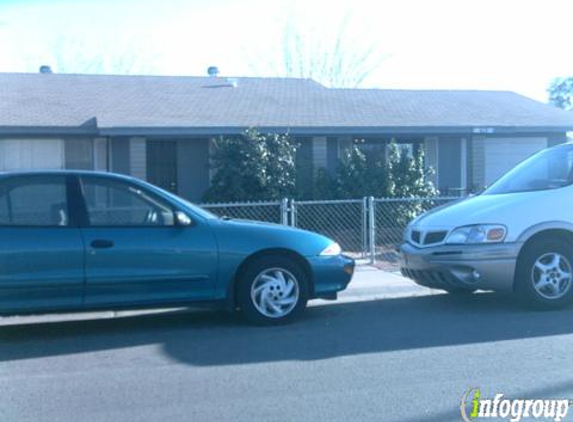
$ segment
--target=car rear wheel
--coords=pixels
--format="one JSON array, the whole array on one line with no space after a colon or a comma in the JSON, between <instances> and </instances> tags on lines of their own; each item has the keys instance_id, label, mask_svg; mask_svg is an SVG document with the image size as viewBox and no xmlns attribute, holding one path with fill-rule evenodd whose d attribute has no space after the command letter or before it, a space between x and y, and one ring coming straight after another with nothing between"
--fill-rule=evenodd
<instances>
[{"instance_id":1,"label":"car rear wheel","mask_svg":"<svg viewBox=\"0 0 573 422\"><path fill-rule=\"evenodd\" d=\"M573 254L571 248L565 241L558 239L543 239L533 244L526 249L518 262L518 267L516 271L516 291L522 302L536 309L557 309L568 305L573 300Z\"/></svg>"},{"instance_id":2,"label":"car rear wheel","mask_svg":"<svg viewBox=\"0 0 573 422\"><path fill-rule=\"evenodd\" d=\"M298 316L304 309L308 300L308 283L306 274L294 260L277 256L270 256L255 261L249 265L239 281L238 290L238 302L242 313L246 320L257 325L271 325L289 322Z\"/></svg>"}]
</instances>

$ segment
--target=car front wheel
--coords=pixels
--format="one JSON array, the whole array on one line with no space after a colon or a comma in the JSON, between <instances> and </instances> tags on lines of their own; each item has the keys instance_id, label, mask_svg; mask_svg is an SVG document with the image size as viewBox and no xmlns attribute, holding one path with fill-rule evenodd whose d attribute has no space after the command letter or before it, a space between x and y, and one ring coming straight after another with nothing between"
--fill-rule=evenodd
<instances>
[{"instance_id":1,"label":"car front wheel","mask_svg":"<svg viewBox=\"0 0 573 422\"><path fill-rule=\"evenodd\" d=\"M571 303L573 296L573 256L570 245L559 239L543 239L527 248L518 263L516 285L516 292L524 303L536 309L555 309L563 307Z\"/></svg>"},{"instance_id":2,"label":"car front wheel","mask_svg":"<svg viewBox=\"0 0 573 422\"><path fill-rule=\"evenodd\" d=\"M288 322L297 317L305 309L308 298L308 283L306 274L294 260L278 256L276 257L265 257L254 262L249 265L239 281L238 300L242 313L248 321L257 325L273 325Z\"/></svg>"}]
</instances>

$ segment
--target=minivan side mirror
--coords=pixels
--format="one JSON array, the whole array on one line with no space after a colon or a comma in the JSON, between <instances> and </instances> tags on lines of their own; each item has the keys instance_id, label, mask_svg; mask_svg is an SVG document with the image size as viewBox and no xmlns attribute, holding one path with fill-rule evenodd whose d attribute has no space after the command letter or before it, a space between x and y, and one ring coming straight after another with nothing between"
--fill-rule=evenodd
<instances>
[{"instance_id":1,"label":"minivan side mirror","mask_svg":"<svg viewBox=\"0 0 573 422\"><path fill-rule=\"evenodd\" d=\"M175 224L178 226L189 226L193 223L192 222L191 218L185 213L181 211L177 211L174 213L175 219Z\"/></svg>"}]
</instances>

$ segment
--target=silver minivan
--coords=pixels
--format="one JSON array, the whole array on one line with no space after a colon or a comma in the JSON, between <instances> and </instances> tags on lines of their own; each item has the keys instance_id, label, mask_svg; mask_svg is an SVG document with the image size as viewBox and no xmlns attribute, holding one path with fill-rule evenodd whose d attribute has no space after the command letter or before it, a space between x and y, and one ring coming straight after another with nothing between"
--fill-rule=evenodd
<instances>
[{"instance_id":1,"label":"silver minivan","mask_svg":"<svg viewBox=\"0 0 573 422\"><path fill-rule=\"evenodd\" d=\"M521 300L535 308L548 309L561 307L571 302L573 297L573 144L564 144L541 151L518 165L480 194L431 211L413 220L406 228L401 253L401 273L423 286L442 289L455 294L467 294L479 290L512 291Z\"/></svg>"}]
</instances>

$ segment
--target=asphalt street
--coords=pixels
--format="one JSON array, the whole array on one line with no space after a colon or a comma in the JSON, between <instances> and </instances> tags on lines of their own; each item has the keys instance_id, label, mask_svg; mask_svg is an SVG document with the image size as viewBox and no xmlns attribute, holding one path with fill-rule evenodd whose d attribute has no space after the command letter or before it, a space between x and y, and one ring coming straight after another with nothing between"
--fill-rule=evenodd
<instances>
[{"instance_id":1,"label":"asphalt street","mask_svg":"<svg viewBox=\"0 0 573 422\"><path fill-rule=\"evenodd\" d=\"M529 312L514 304L510 298L486 292L465 299L418 288L394 274L363 268L338 302L314 302L301 320L291 325L271 328L251 327L225 312L175 310L153 314L113 313L1 319L0 326L0 422L51 421L87 422L94 421L250 421L338 421L429 422L461 421L459 405L466 389L479 386L485 396L500 393L513 398L573 398L573 309L553 312ZM573 420L573 410L566 420Z\"/></svg>"}]
</instances>

